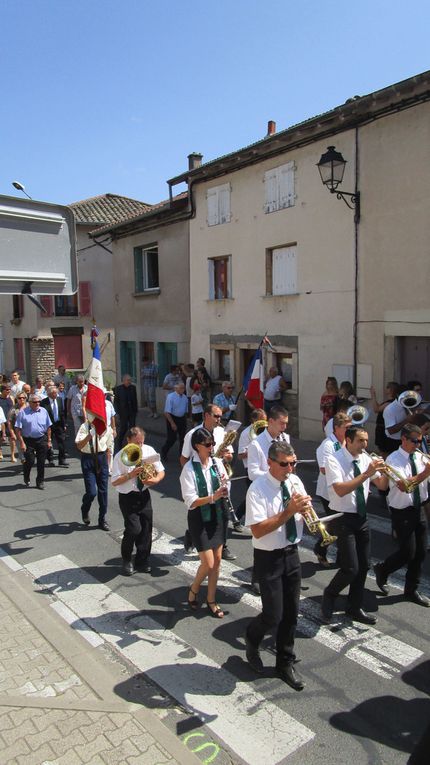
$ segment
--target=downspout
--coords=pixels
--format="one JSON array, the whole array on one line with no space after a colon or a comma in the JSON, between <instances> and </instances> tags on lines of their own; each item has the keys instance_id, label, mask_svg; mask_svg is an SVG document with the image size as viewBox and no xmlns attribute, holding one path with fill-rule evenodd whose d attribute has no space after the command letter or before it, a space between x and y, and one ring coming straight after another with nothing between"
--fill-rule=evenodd
<instances>
[{"instance_id":1,"label":"downspout","mask_svg":"<svg viewBox=\"0 0 430 765\"><path fill-rule=\"evenodd\" d=\"M360 211L359 173L359 128L355 127L355 193L356 197L354 221L354 314L353 337L353 385L355 392L357 389L358 345L359 307L359 233Z\"/></svg>"}]
</instances>

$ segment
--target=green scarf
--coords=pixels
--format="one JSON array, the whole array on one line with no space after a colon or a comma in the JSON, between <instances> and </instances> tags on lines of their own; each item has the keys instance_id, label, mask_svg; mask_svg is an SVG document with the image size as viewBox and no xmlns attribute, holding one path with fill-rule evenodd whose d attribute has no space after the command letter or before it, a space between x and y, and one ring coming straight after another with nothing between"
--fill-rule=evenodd
<instances>
[{"instance_id":1,"label":"green scarf","mask_svg":"<svg viewBox=\"0 0 430 765\"><path fill-rule=\"evenodd\" d=\"M207 485L200 462L192 461L192 465L194 470L198 492L199 498L207 496ZM209 522L211 519L211 513L212 505L208 503L199 507L200 509L203 522ZM219 488L219 480L214 468L211 465L210 470L212 485L212 494ZM218 520L222 519L223 512L222 501L220 500L214 503Z\"/></svg>"}]
</instances>

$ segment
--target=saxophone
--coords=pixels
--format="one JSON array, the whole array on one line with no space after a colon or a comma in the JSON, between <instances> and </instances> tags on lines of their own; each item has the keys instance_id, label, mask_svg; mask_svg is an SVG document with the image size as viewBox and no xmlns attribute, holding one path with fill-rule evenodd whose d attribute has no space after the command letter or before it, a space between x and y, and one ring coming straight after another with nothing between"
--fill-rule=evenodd
<instances>
[{"instance_id":1,"label":"saxophone","mask_svg":"<svg viewBox=\"0 0 430 765\"><path fill-rule=\"evenodd\" d=\"M237 431L232 430L225 433L222 443L218 447L215 452L213 456L222 459L228 478L230 479L233 473L233 471L229 463L223 459L222 454L225 449L230 446L234 443L237 437Z\"/></svg>"}]
</instances>

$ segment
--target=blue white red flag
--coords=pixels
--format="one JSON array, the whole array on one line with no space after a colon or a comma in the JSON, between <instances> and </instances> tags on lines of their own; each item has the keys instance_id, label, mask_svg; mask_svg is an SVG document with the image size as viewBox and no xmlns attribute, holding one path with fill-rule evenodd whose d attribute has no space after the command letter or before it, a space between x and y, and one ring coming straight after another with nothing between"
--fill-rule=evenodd
<instances>
[{"instance_id":1,"label":"blue white red flag","mask_svg":"<svg viewBox=\"0 0 430 765\"><path fill-rule=\"evenodd\" d=\"M107 426L106 407L101 360L100 349L96 337L94 340L93 357L86 375L88 388L86 398L85 406L88 418L93 424L99 437L103 434Z\"/></svg>"},{"instance_id":2,"label":"blue white red flag","mask_svg":"<svg viewBox=\"0 0 430 765\"><path fill-rule=\"evenodd\" d=\"M256 408L263 408L264 399L263 398L264 376L263 369L262 350L260 345L252 359L243 380L243 387L245 394L245 398Z\"/></svg>"}]
</instances>

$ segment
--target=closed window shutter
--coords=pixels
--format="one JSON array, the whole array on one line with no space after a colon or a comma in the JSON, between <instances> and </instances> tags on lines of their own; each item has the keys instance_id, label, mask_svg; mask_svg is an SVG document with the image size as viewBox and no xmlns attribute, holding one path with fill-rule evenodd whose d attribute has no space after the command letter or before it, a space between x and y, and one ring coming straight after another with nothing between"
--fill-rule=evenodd
<instances>
[{"instance_id":1,"label":"closed window shutter","mask_svg":"<svg viewBox=\"0 0 430 765\"><path fill-rule=\"evenodd\" d=\"M279 172L279 207L284 208L293 206L295 201L294 184L294 162L290 162L278 168Z\"/></svg>"},{"instance_id":2,"label":"closed window shutter","mask_svg":"<svg viewBox=\"0 0 430 765\"><path fill-rule=\"evenodd\" d=\"M297 253L295 247L286 247L273 250L273 295L280 295L297 294Z\"/></svg>"},{"instance_id":3,"label":"closed window shutter","mask_svg":"<svg viewBox=\"0 0 430 765\"><path fill-rule=\"evenodd\" d=\"M210 301L215 299L214 274L215 269L214 268L214 260L209 258L208 263L209 288L209 297Z\"/></svg>"},{"instance_id":4,"label":"closed window shutter","mask_svg":"<svg viewBox=\"0 0 430 765\"><path fill-rule=\"evenodd\" d=\"M91 293L91 286L90 282L83 281L79 283L79 316L92 316Z\"/></svg>"},{"instance_id":5,"label":"closed window shutter","mask_svg":"<svg viewBox=\"0 0 430 765\"><path fill-rule=\"evenodd\" d=\"M208 226L216 225L219 223L218 202L218 189L211 189L207 191L207 220Z\"/></svg>"},{"instance_id":6,"label":"closed window shutter","mask_svg":"<svg viewBox=\"0 0 430 765\"><path fill-rule=\"evenodd\" d=\"M20 370L24 370L24 346L22 338L14 338L14 349L15 363L15 367Z\"/></svg>"},{"instance_id":7,"label":"closed window shutter","mask_svg":"<svg viewBox=\"0 0 430 765\"><path fill-rule=\"evenodd\" d=\"M39 296L39 299L45 309L46 313L42 311L40 313L42 317L51 317L54 313L54 305L52 296Z\"/></svg>"},{"instance_id":8,"label":"closed window shutter","mask_svg":"<svg viewBox=\"0 0 430 765\"><path fill-rule=\"evenodd\" d=\"M230 205L230 188L229 184L219 187L218 192L219 221L221 224L225 223L230 222L231 218Z\"/></svg>"},{"instance_id":9,"label":"closed window shutter","mask_svg":"<svg viewBox=\"0 0 430 765\"><path fill-rule=\"evenodd\" d=\"M275 168L266 172L264 177L265 189L265 202L264 209L266 213L268 213L278 210L278 175L277 168Z\"/></svg>"},{"instance_id":10,"label":"closed window shutter","mask_svg":"<svg viewBox=\"0 0 430 765\"><path fill-rule=\"evenodd\" d=\"M140 247L134 249L134 261L135 283L135 293L143 292L144 288L143 277L143 261L142 250Z\"/></svg>"}]
</instances>

